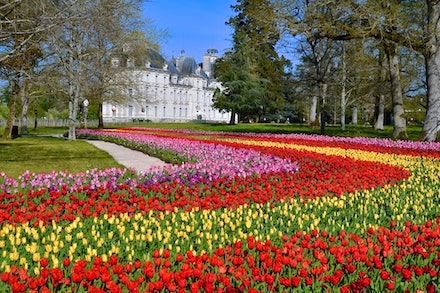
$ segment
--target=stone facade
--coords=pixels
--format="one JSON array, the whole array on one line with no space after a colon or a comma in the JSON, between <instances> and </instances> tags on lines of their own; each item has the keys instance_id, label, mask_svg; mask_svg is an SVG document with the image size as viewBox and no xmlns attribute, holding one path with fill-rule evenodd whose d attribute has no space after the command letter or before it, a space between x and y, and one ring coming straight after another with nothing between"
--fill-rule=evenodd
<instances>
[{"instance_id":1,"label":"stone facade","mask_svg":"<svg viewBox=\"0 0 440 293\"><path fill-rule=\"evenodd\" d=\"M148 121L157 122L187 122L191 121L228 122L230 118L230 113L222 113L212 107L212 100L215 89L221 88L221 84L212 77L212 68L217 56L217 50L209 49L203 57L203 62L198 65L193 57L186 56L183 50L180 56L167 61L157 52L150 50L142 62L130 59L126 54L115 55L112 59L112 66L122 74L129 77L131 81L121 91L126 97L124 104L108 103L103 103L103 116L104 122Z\"/></svg>"}]
</instances>

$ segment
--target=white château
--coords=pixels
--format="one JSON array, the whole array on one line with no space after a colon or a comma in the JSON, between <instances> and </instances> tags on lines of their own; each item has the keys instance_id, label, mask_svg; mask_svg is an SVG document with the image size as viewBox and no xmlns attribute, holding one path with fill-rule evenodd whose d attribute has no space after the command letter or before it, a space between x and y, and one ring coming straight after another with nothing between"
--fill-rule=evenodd
<instances>
[{"instance_id":1,"label":"white ch\u00e2teau","mask_svg":"<svg viewBox=\"0 0 440 293\"><path fill-rule=\"evenodd\" d=\"M149 121L156 122L187 122L191 121L228 122L231 114L213 109L213 94L217 88L221 89L221 84L213 78L213 65L217 58L217 49L208 49L204 55L202 63L197 64L194 58L186 55L183 49L180 56L167 61L156 50L148 49L147 53L141 58L134 59L129 57L125 50L113 56L110 64L117 72L118 78L124 77L128 82L119 84L120 91L124 97L123 103L109 102L103 103L103 122Z\"/></svg>"}]
</instances>

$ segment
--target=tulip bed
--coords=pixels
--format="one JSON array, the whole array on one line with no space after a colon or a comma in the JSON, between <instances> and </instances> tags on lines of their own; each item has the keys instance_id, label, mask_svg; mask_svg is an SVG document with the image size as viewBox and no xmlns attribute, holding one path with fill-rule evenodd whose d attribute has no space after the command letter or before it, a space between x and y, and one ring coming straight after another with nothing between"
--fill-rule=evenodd
<instances>
[{"instance_id":1,"label":"tulip bed","mask_svg":"<svg viewBox=\"0 0 440 293\"><path fill-rule=\"evenodd\" d=\"M239 134L135 128L113 130L80 130L79 135L114 142L155 155L173 159L174 164L161 168L152 168L139 173L125 169L91 170L83 173L53 172L49 174L32 174L25 172L17 181L1 173L0 186L0 292L293 292L440 292L440 144L302 135Z\"/></svg>"}]
</instances>

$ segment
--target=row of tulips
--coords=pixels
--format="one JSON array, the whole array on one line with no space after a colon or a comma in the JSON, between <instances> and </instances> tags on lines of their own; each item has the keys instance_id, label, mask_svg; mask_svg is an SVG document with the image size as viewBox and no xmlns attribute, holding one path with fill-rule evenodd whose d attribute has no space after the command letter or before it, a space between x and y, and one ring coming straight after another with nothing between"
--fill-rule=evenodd
<instances>
[{"instance_id":1,"label":"row of tulips","mask_svg":"<svg viewBox=\"0 0 440 293\"><path fill-rule=\"evenodd\" d=\"M99 292L187 292L289 292L294 289L303 291L378 292L392 291L403 292L436 292L439 277L440 259L440 217L434 222L429 221L419 226L406 221L404 230L396 230L391 222L391 228L368 229L365 238L342 231L334 236L325 231L313 230L309 233L298 231L289 236L283 234L281 243L277 245L268 240L262 241L250 236L243 241L237 241L230 245L217 248L212 254L204 253L198 255L190 251L173 255L168 249L153 250L151 259L147 261L136 260L123 264L115 254L106 259L97 256L88 262L81 260L72 263L69 258L63 260L62 266L53 268L49 267L49 260L44 258L39 261L41 269L38 276L29 275L25 269L13 266L10 271L0 274L1 280L9 285L16 292L23 292L28 289L32 292L48 292L60 290Z\"/></svg>"},{"instance_id":2,"label":"row of tulips","mask_svg":"<svg viewBox=\"0 0 440 293\"><path fill-rule=\"evenodd\" d=\"M324 147L337 147L363 150L377 152L384 152L401 153L405 155L436 157L440 157L440 142L425 142L401 140L382 139L376 138L354 137L324 136L320 135L298 134L278 134L244 133L233 133L198 131L196 137L214 137L218 138L231 137L250 138L258 140L282 142L289 142L302 145L312 145ZM125 132L145 134L153 134L157 136L170 137L194 137L196 131L182 129L176 130L153 129L145 128L119 128L121 129L110 130L110 132Z\"/></svg>"},{"instance_id":3,"label":"row of tulips","mask_svg":"<svg viewBox=\"0 0 440 293\"><path fill-rule=\"evenodd\" d=\"M305 144L293 143L290 138L268 140L268 136L239 135L162 131L147 129L126 129L122 131L93 132L104 139L111 139L140 149L149 141L157 142L151 147L168 149L185 158L185 152L167 145L185 144L205 146L204 152L221 147L244 153L257 153L259 157L293 166L295 170L261 168L264 172L253 172L241 177L239 173L184 186L173 180L152 184L145 177L163 170L152 170L139 175L129 170L92 171L82 175L59 173L55 176L24 174L21 183L6 179L0 203L4 212L0 233L0 270L5 289L19 292L23 290L71 292L84 291L96 292L193 291L270 292L289 291L296 286L301 291L382 291L389 290L413 292L417 290L435 292L438 288L439 252L439 160L434 156L414 156L414 149L406 148L408 153L395 152L378 144L367 151L341 144L324 146L311 140ZM263 255L257 247L266 247L270 255ZM212 264L212 258L221 259L223 266ZM196 156L187 156L194 164ZM286 262L296 259L296 266ZM50 178L45 184L41 178Z\"/></svg>"}]
</instances>

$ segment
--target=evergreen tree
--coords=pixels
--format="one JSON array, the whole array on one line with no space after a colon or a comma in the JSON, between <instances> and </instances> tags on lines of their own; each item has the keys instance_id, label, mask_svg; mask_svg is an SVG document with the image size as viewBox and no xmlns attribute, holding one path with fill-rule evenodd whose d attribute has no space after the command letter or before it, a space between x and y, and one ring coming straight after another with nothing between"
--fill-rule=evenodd
<instances>
[{"instance_id":1,"label":"evergreen tree","mask_svg":"<svg viewBox=\"0 0 440 293\"><path fill-rule=\"evenodd\" d=\"M215 67L215 75L223 84L225 90L216 92L214 99L214 106L220 109L230 111L234 114L238 114L240 120L247 119L258 119L262 114L275 113L283 108L283 93L282 89L284 73L284 67L287 62L284 58L280 57L276 51L276 45L280 39L280 35L276 20L276 13L271 1L265 0L238 0L237 5L231 6L236 14L228 20L228 24L234 28L233 39L233 48L217 61Z\"/></svg>"}]
</instances>

